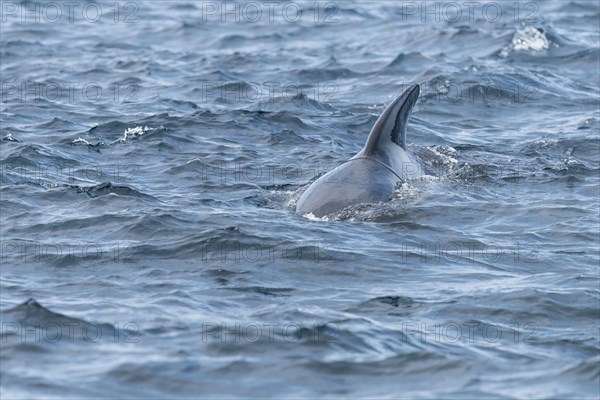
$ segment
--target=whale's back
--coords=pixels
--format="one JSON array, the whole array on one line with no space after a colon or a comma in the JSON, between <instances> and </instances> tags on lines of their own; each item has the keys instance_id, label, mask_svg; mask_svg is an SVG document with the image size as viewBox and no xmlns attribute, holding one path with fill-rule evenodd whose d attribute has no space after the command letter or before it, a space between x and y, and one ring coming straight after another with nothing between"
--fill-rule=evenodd
<instances>
[{"instance_id":1,"label":"whale's back","mask_svg":"<svg viewBox=\"0 0 600 400\"><path fill-rule=\"evenodd\" d=\"M303 214L311 213L315 216L320 217L339 211L349 206L364 203L375 203L388 201L393 193L396 185L400 180L398 176L387 167L373 159L362 158L350 160L324 175L315 182L302 194L297 203L296 212Z\"/></svg>"},{"instance_id":2,"label":"whale's back","mask_svg":"<svg viewBox=\"0 0 600 400\"><path fill-rule=\"evenodd\" d=\"M298 200L296 209L297 213L306 214L311 213L318 217L334 213L352 205L364 203L373 203L389 201L398 183L423 175L423 170L419 162L406 147L406 134L408 117L417 100L420 90L419 85L412 85L386 108L373 127L363 149L351 159L311 184Z\"/></svg>"}]
</instances>

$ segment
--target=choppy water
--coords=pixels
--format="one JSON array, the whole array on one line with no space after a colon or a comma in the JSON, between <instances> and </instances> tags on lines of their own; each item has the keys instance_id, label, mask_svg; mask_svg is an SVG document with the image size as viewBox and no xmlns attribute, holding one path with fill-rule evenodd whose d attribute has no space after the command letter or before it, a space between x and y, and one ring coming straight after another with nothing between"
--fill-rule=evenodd
<instances>
[{"instance_id":1,"label":"choppy water","mask_svg":"<svg viewBox=\"0 0 600 400\"><path fill-rule=\"evenodd\" d=\"M600 6L595 1L499 2L475 5L409 2L224 3L218 2L80 2L71 12L67 3L2 2L1 65L2 264L0 294L2 317L1 398L71 397L390 398L598 398L600 374L599 313L599 184ZM415 81L423 90L409 123L409 142L427 164L428 176L402 185L392 203L357 207L318 221L294 214L294 202L313 179L357 153L384 106Z\"/></svg>"}]
</instances>

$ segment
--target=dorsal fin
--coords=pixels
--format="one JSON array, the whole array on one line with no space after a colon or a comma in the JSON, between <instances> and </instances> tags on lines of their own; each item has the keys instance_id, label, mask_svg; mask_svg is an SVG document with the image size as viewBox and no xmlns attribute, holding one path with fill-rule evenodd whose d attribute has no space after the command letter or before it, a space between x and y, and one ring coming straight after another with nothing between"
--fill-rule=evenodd
<instances>
[{"instance_id":1,"label":"dorsal fin","mask_svg":"<svg viewBox=\"0 0 600 400\"><path fill-rule=\"evenodd\" d=\"M408 116L416 102L420 92L420 88L418 84L414 84L405 91L387 107L378 119L372 129L362 153L364 155L372 155L375 150L380 146L384 146L389 143L392 142L402 147L406 146L406 133Z\"/></svg>"}]
</instances>

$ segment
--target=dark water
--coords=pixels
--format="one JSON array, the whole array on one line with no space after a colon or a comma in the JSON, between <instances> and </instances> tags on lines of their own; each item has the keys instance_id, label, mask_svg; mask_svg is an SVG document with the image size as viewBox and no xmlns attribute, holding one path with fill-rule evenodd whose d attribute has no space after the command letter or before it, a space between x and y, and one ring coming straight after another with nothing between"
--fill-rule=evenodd
<instances>
[{"instance_id":1,"label":"dark water","mask_svg":"<svg viewBox=\"0 0 600 400\"><path fill-rule=\"evenodd\" d=\"M1 398L224 398L596 398L600 395L599 292L599 183L600 7L596 1L498 2L472 6L456 3L386 2L227 3L215 2L77 2L2 2L1 41L1 304L2 315ZM413 82L422 84L421 96L410 120L408 139L427 165L428 176L403 184L389 204L362 205L319 220L294 214L294 203L310 181L358 152L383 107Z\"/></svg>"}]
</instances>

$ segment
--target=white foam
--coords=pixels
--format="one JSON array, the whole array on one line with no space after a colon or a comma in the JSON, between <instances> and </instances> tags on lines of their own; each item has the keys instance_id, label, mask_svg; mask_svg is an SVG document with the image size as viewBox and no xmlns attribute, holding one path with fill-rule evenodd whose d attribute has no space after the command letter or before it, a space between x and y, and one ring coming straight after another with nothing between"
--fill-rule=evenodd
<instances>
[{"instance_id":1,"label":"white foam","mask_svg":"<svg viewBox=\"0 0 600 400\"><path fill-rule=\"evenodd\" d=\"M118 139L118 142L125 143L128 138L140 136L152 129L147 126L141 127L143 126L137 126L135 127L126 129L122 137Z\"/></svg>"},{"instance_id":2,"label":"white foam","mask_svg":"<svg viewBox=\"0 0 600 400\"><path fill-rule=\"evenodd\" d=\"M90 142L82 138L78 137L77 139L73 140L73 144L80 144L90 145Z\"/></svg>"},{"instance_id":3,"label":"white foam","mask_svg":"<svg viewBox=\"0 0 600 400\"><path fill-rule=\"evenodd\" d=\"M123 136L115 141L114 143L118 142L125 143L127 139L141 136L145 134L150 131L159 130L164 130L164 127L162 125L157 128L154 128L146 126L137 126L133 128L128 128L124 131Z\"/></svg>"},{"instance_id":4,"label":"white foam","mask_svg":"<svg viewBox=\"0 0 600 400\"><path fill-rule=\"evenodd\" d=\"M550 43L543 31L531 26L529 26L517 31L514 35L511 44L505 47L500 54L501 57L506 57L513 51L530 51L537 52L548 49Z\"/></svg>"},{"instance_id":5,"label":"white foam","mask_svg":"<svg viewBox=\"0 0 600 400\"><path fill-rule=\"evenodd\" d=\"M317 217L312 213L306 213L308 214L304 214L303 217L309 220L314 221L325 221L325 222L329 221L329 218L326 216L321 217Z\"/></svg>"}]
</instances>

